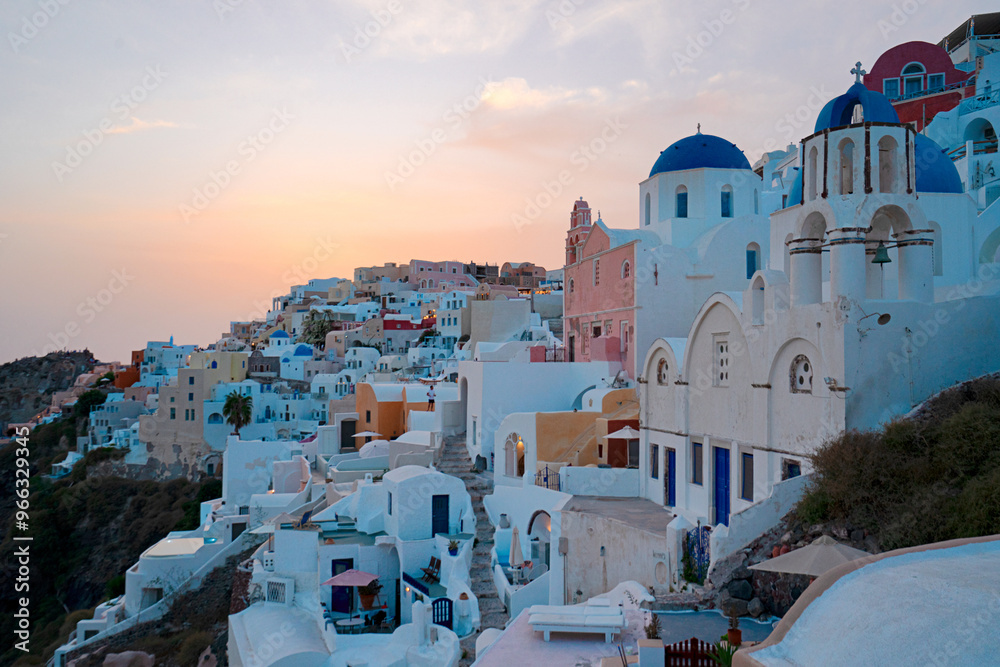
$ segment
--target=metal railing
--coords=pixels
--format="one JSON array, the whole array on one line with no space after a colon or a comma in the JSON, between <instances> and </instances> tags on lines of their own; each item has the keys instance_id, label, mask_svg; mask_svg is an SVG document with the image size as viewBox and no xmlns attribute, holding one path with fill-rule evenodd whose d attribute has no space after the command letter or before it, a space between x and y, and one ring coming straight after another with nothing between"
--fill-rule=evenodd
<instances>
[{"instance_id":1,"label":"metal railing","mask_svg":"<svg viewBox=\"0 0 1000 667\"><path fill-rule=\"evenodd\" d=\"M959 111L959 115L963 115L991 107L1000 104L1000 89L962 100L958 107Z\"/></svg>"}]
</instances>

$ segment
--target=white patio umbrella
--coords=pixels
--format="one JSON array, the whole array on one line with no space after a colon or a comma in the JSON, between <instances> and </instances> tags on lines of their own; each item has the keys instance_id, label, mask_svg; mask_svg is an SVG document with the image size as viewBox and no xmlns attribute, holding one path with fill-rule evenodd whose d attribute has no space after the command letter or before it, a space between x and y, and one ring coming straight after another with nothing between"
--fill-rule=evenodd
<instances>
[{"instance_id":1,"label":"white patio umbrella","mask_svg":"<svg viewBox=\"0 0 1000 667\"><path fill-rule=\"evenodd\" d=\"M524 560L521 548L518 528L516 526L513 528L510 545L509 562L510 567L516 571L520 570L524 563Z\"/></svg>"},{"instance_id":2,"label":"white patio umbrella","mask_svg":"<svg viewBox=\"0 0 1000 667\"><path fill-rule=\"evenodd\" d=\"M357 433L353 435L354 438L373 437L380 437L383 435L377 432L369 431L362 431L364 432Z\"/></svg>"},{"instance_id":3,"label":"white patio umbrella","mask_svg":"<svg viewBox=\"0 0 1000 667\"><path fill-rule=\"evenodd\" d=\"M364 444L358 451L360 458L367 458L375 456L385 455L389 455L390 446L389 442L384 440L373 440Z\"/></svg>"},{"instance_id":4,"label":"white patio umbrella","mask_svg":"<svg viewBox=\"0 0 1000 667\"><path fill-rule=\"evenodd\" d=\"M871 555L866 552L840 543L828 536L824 535L809 545L749 567L753 570L806 575L813 577L818 577L831 569L844 563Z\"/></svg>"},{"instance_id":5,"label":"white patio umbrella","mask_svg":"<svg viewBox=\"0 0 1000 667\"><path fill-rule=\"evenodd\" d=\"M631 440L640 438L640 432L628 426L625 427L607 435L606 438L615 439L622 439Z\"/></svg>"}]
</instances>

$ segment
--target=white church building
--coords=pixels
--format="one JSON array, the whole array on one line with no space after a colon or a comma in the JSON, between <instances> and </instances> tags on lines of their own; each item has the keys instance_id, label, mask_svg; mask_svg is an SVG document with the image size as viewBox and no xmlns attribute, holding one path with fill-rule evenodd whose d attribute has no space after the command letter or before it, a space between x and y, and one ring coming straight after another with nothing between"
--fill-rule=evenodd
<instances>
[{"instance_id":1,"label":"white church building","mask_svg":"<svg viewBox=\"0 0 1000 667\"><path fill-rule=\"evenodd\" d=\"M666 332L646 349L639 371L641 441L640 494L691 522L716 526L712 544L725 542L729 551L742 547L757 534L741 526L738 513L769 497L777 483L810 471L809 457L824 441L846 429L870 429L906 413L932 395L956 383L1000 369L995 343L1000 337L1000 266L983 247L1000 226L1000 205L978 210L976 193L966 193L953 163L933 142L901 122L887 99L857 83L821 110L814 131L799 143L801 169L784 208L771 214L766 268L754 272L741 291L716 292L703 302L685 336ZM742 544L731 531L747 533Z\"/></svg>"}]
</instances>

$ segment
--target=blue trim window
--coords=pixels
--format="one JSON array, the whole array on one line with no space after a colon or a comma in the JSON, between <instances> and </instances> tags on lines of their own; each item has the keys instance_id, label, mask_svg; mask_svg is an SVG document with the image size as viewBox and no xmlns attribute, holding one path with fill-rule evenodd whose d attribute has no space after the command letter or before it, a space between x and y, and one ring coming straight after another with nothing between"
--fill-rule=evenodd
<instances>
[{"instance_id":1,"label":"blue trim window","mask_svg":"<svg viewBox=\"0 0 1000 667\"><path fill-rule=\"evenodd\" d=\"M732 200L733 194L731 190L723 190L721 193L721 217L728 218L733 217L733 213Z\"/></svg>"},{"instance_id":2,"label":"blue trim window","mask_svg":"<svg viewBox=\"0 0 1000 667\"><path fill-rule=\"evenodd\" d=\"M676 193L676 217L680 218L684 218L688 217L688 194L686 190L685 191Z\"/></svg>"},{"instance_id":3,"label":"blue trim window","mask_svg":"<svg viewBox=\"0 0 1000 667\"><path fill-rule=\"evenodd\" d=\"M655 444L651 445L650 466L650 477L654 479L659 479L659 446Z\"/></svg>"},{"instance_id":4,"label":"blue trim window","mask_svg":"<svg viewBox=\"0 0 1000 667\"><path fill-rule=\"evenodd\" d=\"M899 97L899 78L887 78L883 80L883 93L887 98L892 99Z\"/></svg>"}]
</instances>

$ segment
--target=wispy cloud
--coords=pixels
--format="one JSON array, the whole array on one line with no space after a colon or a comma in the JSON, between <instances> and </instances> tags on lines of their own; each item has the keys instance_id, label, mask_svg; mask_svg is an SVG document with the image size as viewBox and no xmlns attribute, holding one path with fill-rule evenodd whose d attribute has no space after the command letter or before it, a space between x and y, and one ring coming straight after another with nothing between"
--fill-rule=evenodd
<instances>
[{"instance_id":1,"label":"wispy cloud","mask_svg":"<svg viewBox=\"0 0 1000 667\"><path fill-rule=\"evenodd\" d=\"M156 128L167 127L172 128L180 126L174 122L161 120L145 121L134 116L132 116L128 125L115 127L107 131L107 134L129 134L135 132Z\"/></svg>"}]
</instances>

